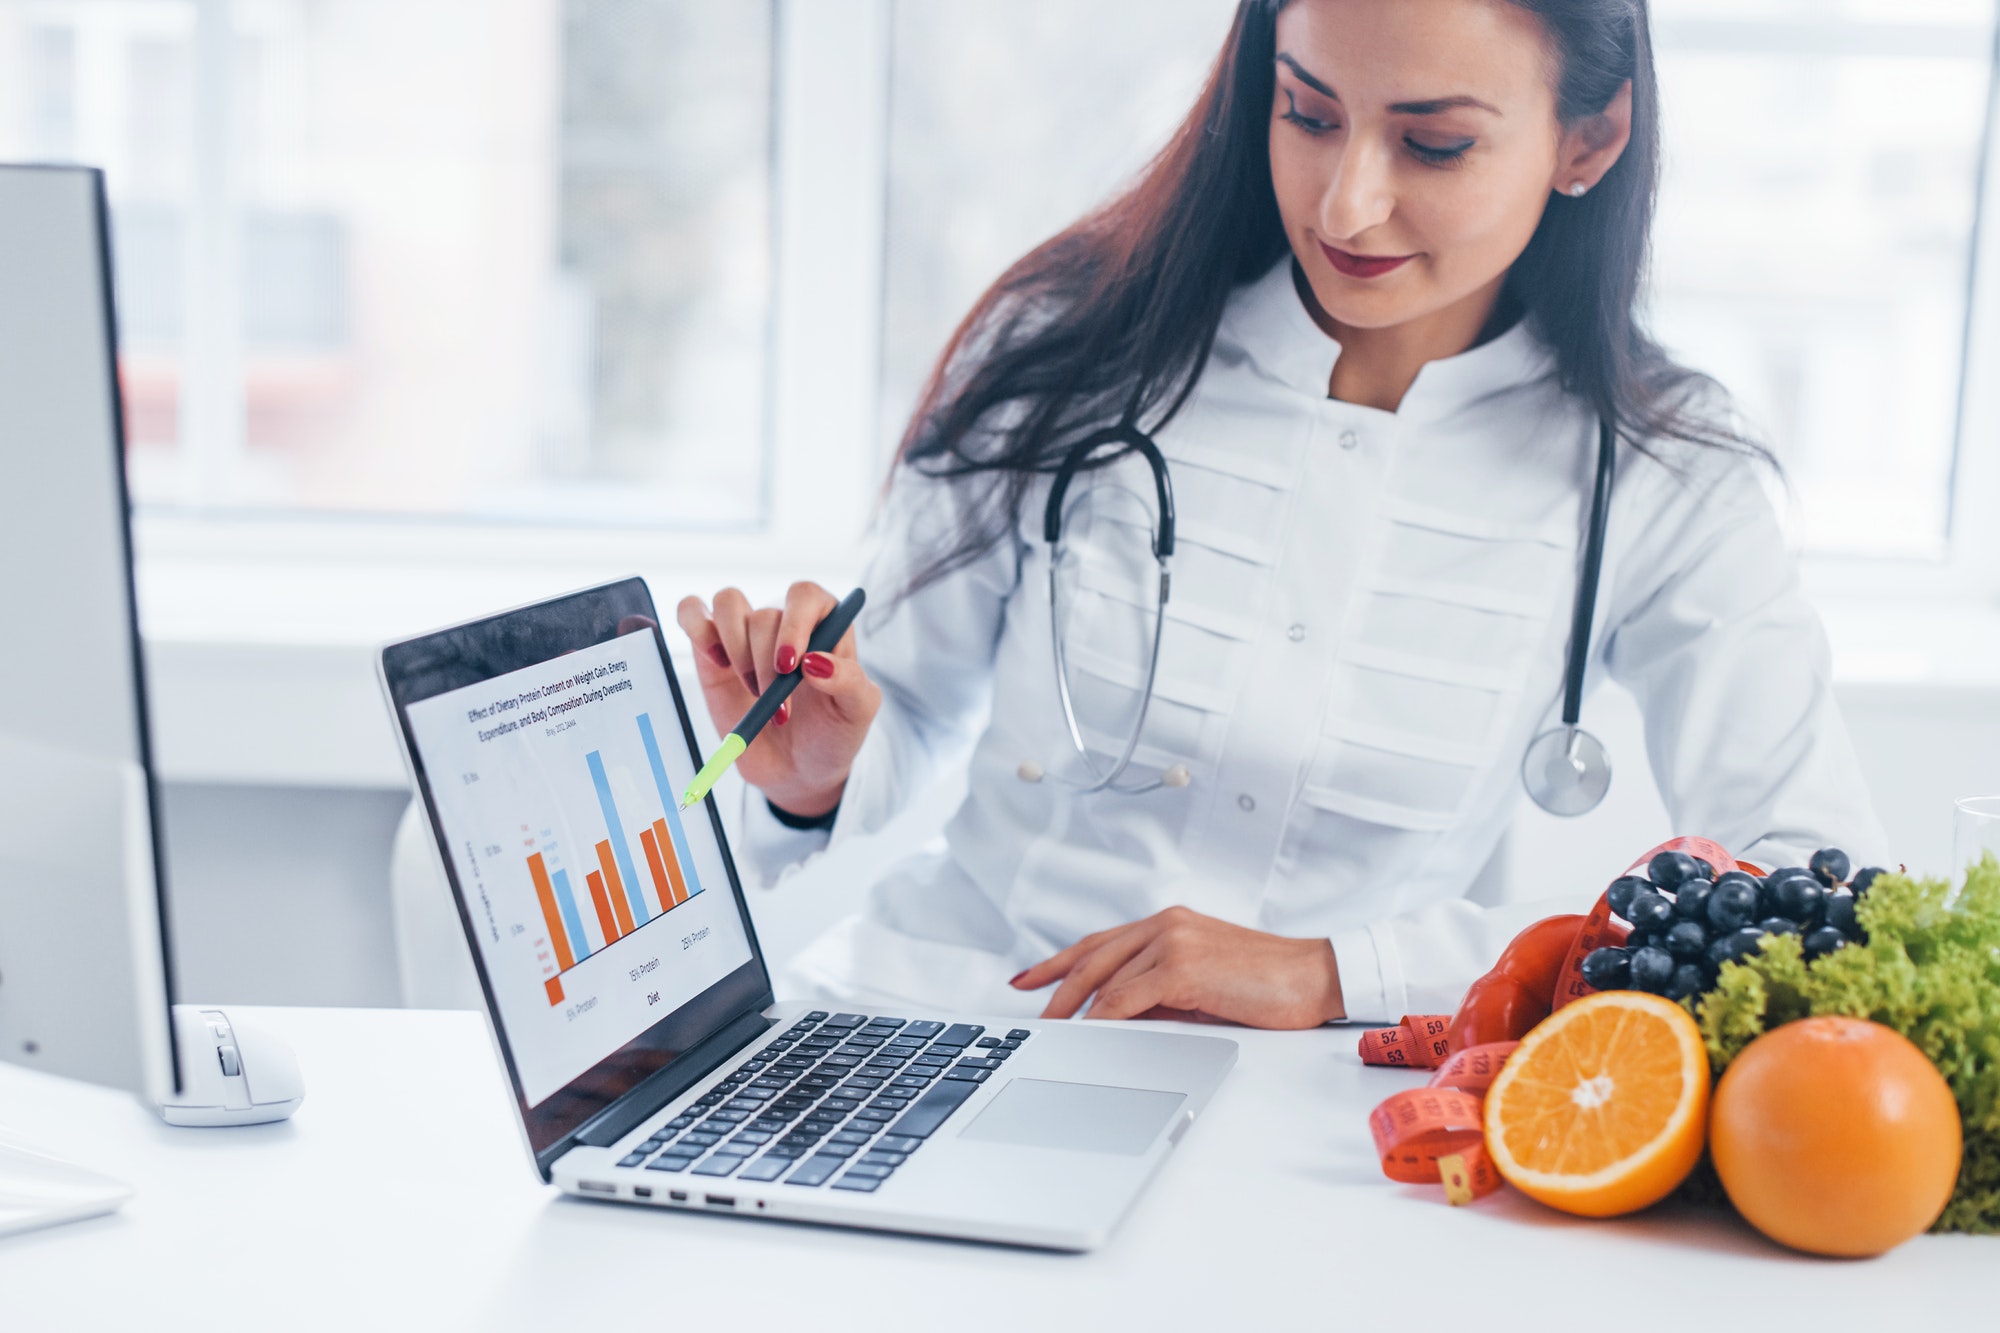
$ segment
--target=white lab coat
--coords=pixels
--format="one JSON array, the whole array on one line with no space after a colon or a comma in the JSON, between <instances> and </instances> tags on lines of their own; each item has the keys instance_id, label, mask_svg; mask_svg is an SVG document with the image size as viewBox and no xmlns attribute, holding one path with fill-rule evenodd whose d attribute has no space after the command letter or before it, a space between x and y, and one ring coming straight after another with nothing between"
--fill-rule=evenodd
<instances>
[{"instance_id":1,"label":"white lab coat","mask_svg":"<svg viewBox=\"0 0 2000 1333\"><path fill-rule=\"evenodd\" d=\"M1594 417L1554 383L1552 356L1525 325L1461 355L1426 365L1393 414L1326 396L1338 345L1310 320L1283 262L1233 295L1197 391L1156 440L1172 467L1180 541L1155 697L1129 781L1184 763L1192 784L1133 797L1021 780L1022 760L1078 775L1056 694L1039 489L1010 540L911 597L894 597L956 512L950 487L901 469L885 510L858 652L886 697L845 791L832 837L877 830L970 748L969 794L948 825L944 847L898 866L874 888L869 909L805 951L786 983L826 995L1004 1013L1035 1012L1047 997L1012 992L1006 978L1083 936L1179 904L1250 928L1332 941L1349 1019L1388 1022L1407 1012L1448 1012L1521 926L1553 911L1585 911L1602 882L1549 883L1501 908L1466 900L1523 798L1519 765L1530 738L1556 721L1597 440ZM1643 705L1652 770L1678 830L1703 834L1764 865L1793 864L1822 844L1878 859L1884 841L1831 690L1829 654L1755 465L1728 451L1659 443L1663 464L1626 447L1620 454L1587 680L1618 679ZM1069 643L1087 740L1104 763L1125 733L1091 720L1127 717L1144 675L1130 606L1152 567L1143 532L1100 522L1074 538L1097 562ZM752 792L745 811L745 860L768 876L827 839L782 829Z\"/></svg>"}]
</instances>

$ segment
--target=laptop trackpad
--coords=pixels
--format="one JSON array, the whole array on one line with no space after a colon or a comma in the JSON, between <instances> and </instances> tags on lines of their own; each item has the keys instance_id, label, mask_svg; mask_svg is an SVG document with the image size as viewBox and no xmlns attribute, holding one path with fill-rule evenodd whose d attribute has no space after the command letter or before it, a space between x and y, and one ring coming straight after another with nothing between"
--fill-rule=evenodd
<instances>
[{"instance_id":1,"label":"laptop trackpad","mask_svg":"<svg viewBox=\"0 0 2000 1333\"><path fill-rule=\"evenodd\" d=\"M1185 1100L1185 1094L1110 1086L1015 1078L962 1133L961 1138L1041 1147L1129 1155L1142 1155L1171 1120Z\"/></svg>"}]
</instances>

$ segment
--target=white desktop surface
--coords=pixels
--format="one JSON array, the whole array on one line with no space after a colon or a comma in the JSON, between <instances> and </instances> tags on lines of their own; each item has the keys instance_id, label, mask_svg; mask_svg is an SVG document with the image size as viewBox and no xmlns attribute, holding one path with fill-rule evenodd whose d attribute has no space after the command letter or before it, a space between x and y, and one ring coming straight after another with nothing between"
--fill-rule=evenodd
<instances>
[{"instance_id":1,"label":"white desktop surface","mask_svg":"<svg viewBox=\"0 0 2000 1333\"><path fill-rule=\"evenodd\" d=\"M0 1122L46 1150L130 1180L139 1192L117 1215L0 1241L0 1327L11 1330L420 1329L908 1329L1379 1329L1427 1320L1464 1328L1895 1329L1988 1327L2000 1288L2000 1238L1921 1237L1879 1260L1836 1263L1789 1254L1721 1215L1670 1209L1613 1223L1567 1219L1505 1190L1463 1210L1446 1207L1439 1189L1396 1186L1380 1177L1364 1122L1373 1103L1418 1077L1359 1066L1353 1028L1294 1034L1229 1031L1242 1045L1241 1062L1107 1247L1084 1257L569 1200L540 1185L528 1166L481 1020L473 1013L240 1008L294 1041L309 1093L292 1123L243 1129L170 1129L125 1096L0 1065Z\"/></svg>"}]
</instances>

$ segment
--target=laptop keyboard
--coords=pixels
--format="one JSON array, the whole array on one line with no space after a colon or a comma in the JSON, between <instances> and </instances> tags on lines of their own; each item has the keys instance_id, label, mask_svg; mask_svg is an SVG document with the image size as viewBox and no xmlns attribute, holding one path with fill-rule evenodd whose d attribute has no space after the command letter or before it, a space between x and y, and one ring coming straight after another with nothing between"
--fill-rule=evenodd
<instances>
[{"instance_id":1,"label":"laptop keyboard","mask_svg":"<svg viewBox=\"0 0 2000 1333\"><path fill-rule=\"evenodd\" d=\"M776 1037L715 1087L618 1162L619 1167L873 1193L1032 1035L1026 1028L991 1036L979 1025L813 1011Z\"/></svg>"}]
</instances>

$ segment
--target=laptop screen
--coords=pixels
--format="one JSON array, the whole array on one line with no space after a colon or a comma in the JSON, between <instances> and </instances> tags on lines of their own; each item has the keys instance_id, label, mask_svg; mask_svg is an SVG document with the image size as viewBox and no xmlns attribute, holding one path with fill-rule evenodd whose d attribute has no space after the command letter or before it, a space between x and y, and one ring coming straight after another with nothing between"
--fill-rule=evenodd
<instances>
[{"instance_id":1,"label":"laptop screen","mask_svg":"<svg viewBox=\"0 0 2000 1333\"><path fill-rule=\"evenodd\" d=\"M711 803L680 812L677 797L698 764L644 586L635 580L385 649L384 666L445 858L537 1152L729 1019L766 984ZM646 609L632 615L633 584Z\"/></svg>"}]
</instances>

